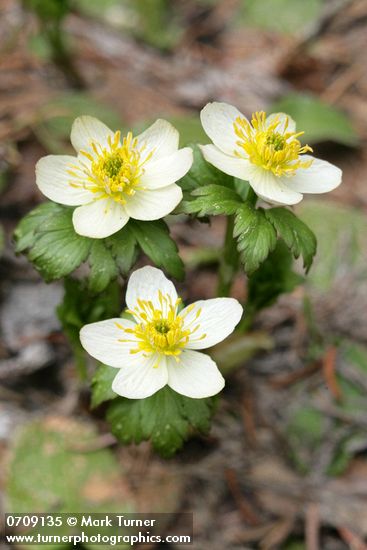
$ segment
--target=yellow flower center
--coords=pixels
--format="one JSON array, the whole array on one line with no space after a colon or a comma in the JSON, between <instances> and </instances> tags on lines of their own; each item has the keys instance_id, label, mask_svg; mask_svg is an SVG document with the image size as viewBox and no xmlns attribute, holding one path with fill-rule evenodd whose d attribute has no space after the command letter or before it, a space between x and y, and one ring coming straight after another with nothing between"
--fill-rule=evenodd
<instances>
[{"instance_id":1,"label":"yellow flower center","mask_svg":"<svg viewBox=\"0 0 367 550\"><path fill-rule=\"evenodd\" d=\"M117 131L112 139L109 135L108 140L108 148L102 147L99 143L93 142L91 146L94 154L81 150L80 154L90 161L89 165L81 160L79 165L72 165L68 173L74 178L69 182L72 187L82 187L96 194L98 198L110 198L121 204L125 204L128 197L134 195L137 189L143 189L139 182L144 170L143 165L152 157L153 151L143 158L144 146L139 148L137 140L130 131L120 144L121 132Z\"/></svg>"},{"instance_id":2,"label":"yellow flower center","mask_svg":"<svg viewBox=\"0 0 367 550\"><path fill-rule=\"evenodd\" d=\"M138 299L136 308L126 311L135 318L136 324L134 328L127 328L123 326L123 321L115 324L119 329L123 330L125 334L133 336L133 339L125 338L118 339L121 342L132 342L132 347L130 353L134 354L140 352L147 354L156 353L167 356L174 356L178 361L178 357L190 339L192 342L192 335L200 328L200 324L196 323L201 313L201 308L198 309L191 322L185 325L185 319L195 306L194 304L188 307L182 315L178 310L181 300L179 297L173 304L171 297L163 294L160 290L158 294L159 308L155 307L151 301L143 300ZM201 340L207 336L203 334L197 340Z\"/></svg>"},{"instance_id":3,"label":"yellow flower center","mask_svg":"<svg viewBox=\"0 0 367 550\"><path fill-rule=\"evenodd\" d=\"M289 120L287 116L282 130L282 122L277 115L270 123L266 123L266 112L257 112L252 115L252 119L250 124L245 118L238 117L233 124L235 133L239 139L236 143L243 152L235 151L235 154L242 157L244 151L246 157L251 163L271 171L277 176L291 176L300 168L307 168L312 164L312 160L302 161L301 155L308 152L312 152L312 148L307 145L303 146L297 138L305 132L292 132L288 131Z\"/></svg>"}]
</instances>

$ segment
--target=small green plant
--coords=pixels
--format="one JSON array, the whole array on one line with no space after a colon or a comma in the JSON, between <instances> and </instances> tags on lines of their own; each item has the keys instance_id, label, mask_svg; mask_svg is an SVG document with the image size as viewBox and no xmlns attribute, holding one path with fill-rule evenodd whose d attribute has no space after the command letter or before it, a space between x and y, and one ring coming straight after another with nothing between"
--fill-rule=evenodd
<instances>
[{"instance_id":1,"label":"small green plant","mask_svg":"<svg viewBox=\"0 0 367 550\"><path fill-rule=\"evenodd\" d=\"M70 138L77 155L50 155L41 159L36 165L36 184L49 201L39 206L24 218L15 231L16 251L24 253L47 283L64 277L65 297L58 310L59 317L72 345L81 374L87 376L84 349L100 362L91 381L92 407L108 401L107 416L113 433L125 444L150 439L155 449L164 456L171 456L195 430L208 431L217 395L226 383L222 374L229 371L221 363L221 353L202 353L229 336L237 326L237 334L246 333L259 310L272 304L280 294L294 289L304 279L292 271L293 258L302 258L305 273L310 269L316 252L316 239L312 231L289 207L301 201L304 193L323 193L333 189L341 183L341 170L311 156L311 147L301 144L293 119L284 114L255 113L250 122L234 106L212 102L201 111L201 125L213 144L179 148L179 133L169 122L160 119L135 138L130 131L124 137L93 117L86 116L75 119ZM164 216L179 214L207 221L213 216L225 216L227 226L223 247L217 252L218 274L217 297L184 306L172 282L164 274L179 280L185 278L185 267ZM242 305L230 296L234 279L242 269L248 277L248 297L244 317ZM242 365L243 354L234 361L229 338L226 354L231 360L231 368ZM131 272L143 254L153 264ZM82 263L87 265L83 278L76 279L73 273ZM131 275L125 292L124 279ZM233 346L238 346L236 334Z\"/></svg>"},{"instance_id":2,"label":"small green plant","mask_svg":"<svg viewBox=\"0 0 367 550\"><path fill-rule=\"evenodd\" d=\"M63 30L63 23L64 19L71 10L72 5L70 0L23 0L24 6L36 15L39 23L40 31L38 46L36 49L43 51L49 51L49 55L52 60L64 73L72 87L79 89L83 88L84 84L81 77L74 66L73 59L67 41L67 37Z\"/></svg>"}]
</instances>

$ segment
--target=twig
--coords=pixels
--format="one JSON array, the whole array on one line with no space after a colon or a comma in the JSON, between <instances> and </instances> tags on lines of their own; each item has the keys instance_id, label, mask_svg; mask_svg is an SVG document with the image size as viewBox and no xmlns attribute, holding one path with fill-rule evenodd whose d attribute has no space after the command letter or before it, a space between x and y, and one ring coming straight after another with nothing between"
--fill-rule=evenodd
<instances>
[{"instance_id":1,"label":"twig","mask_svg":"<svg viewBox=\"0 0 367 550\"><path fill-rule=\"evenodd\" d=\"M270 378L269 381L271 386L276 389L279 389L287 387L293 384L310 376L316 372L321 368L321 361L315 361L302 369L292 372L288 374L280 375L276 375Z\"/></svg>"},{"instance_id":2,"label":"twig","mask_svg":"<svg viewBox=\"0 0 367 550\"><path fill-rule=\"evenodd\" d=\"M262 540L260 544L260 550L272 550L275 548L279 548L279 545L288 537L294 526L294 518L292 516L288 517L281 518L275 523L270 531L265 536Z\"/></svg>"},{"instance_id":3,"label":"twig","mask_svg":"<svg viewBox=\"0 0 367 550\"><path fill-rule=\"evenodd\" d=\"M226 478L229 489L236 504L242 517L246 523L252 526L258 526L261 522L258 516L249 505L240 489L236 473L233 469L226 469L225 474Z\"/></svg>"},{"instance_id":4,"label":"twig","mask_svg":"<svg viewBox=\"0 0 367 550\"><path fill-rule=\"evenodd\" d=\"M335 0L334 2L330 2L329 5L326 5L322 17L317 20L316 24L310 26L308 30L300 36L300 39L297 44L293 47L291 52L281 62L279 69L281 73L300 55L300 51L303 55L308 47L320 37L329 29L336 17L340 14L341 10L347 8L354 0Z\"/></svg>"},{"instance_id":5,"label":"twig","mask_svg":"<svg viewBox=\"0 0 367 550\"><path fill-rule=\"evenodd\" d=\"M319 550L319 534L320 524L319 505L315 503L311 503L306 507L305 522L305 528L306 550Z\"/></svg>"},{"instance_id":6,"label":"twig","mask_svg":"<svg viewBox=\"0 0 367 550\"><path fill-rule=\"evenodd\" d=\"M315 407L321 412L325 414L348 424L353 425L359 426L365 429L367 428L367 420L363 414L356 414L346 413L339 409L328 404L316 402Z\"/></svg>"},{"instance_id":7,"label":"twig","mask_svg":"<svg viewBox=\"0 0 367 550\"><path fill-rule=\"evenodd\" d=\"M325 101L329 103L336 103L345 92L356 82L364 75L365 68L359 66L353 65L352 67L348 67L348 69L334 79L334 80L330 85L323 93L320 97Z\"/></svg>"},{"instance_id":8,"label":"twig","mask_svg":"<svg viewBox=\"0 0 367 550\"><path fill-rule=\"evenodd\" d=\"M244 429L250 445L253 447L255 447L257 443L257 435L255 423L254 412L254 400L253 395L246 390L243 397L242 414Z\"/></svg>"},{"instance_id":9,"label":"twig","mask_svg":"<svg viewBox=\"0 0 367 550\"><path fill-rule=\"evenodd\" d=\"M329 390L336 400L340 401L342 397L341 391L337 382L335 370L336 360L336 355L337 351L336 347L332 346L326 352L323 359L322 365L324 378Z\"/></svg>"},{"instance_id":10,"label":"twig","mask_svg":"<svg viewBox=\"0 0 367 550\"><path fill-rule=\"evenodd\" d=\"M367 550L367 544L364 543L357 535L347 528L345 527L339 527L338 531L342 538L346 543L349 546L350 550Z\"/></svg>"}]
</instances>

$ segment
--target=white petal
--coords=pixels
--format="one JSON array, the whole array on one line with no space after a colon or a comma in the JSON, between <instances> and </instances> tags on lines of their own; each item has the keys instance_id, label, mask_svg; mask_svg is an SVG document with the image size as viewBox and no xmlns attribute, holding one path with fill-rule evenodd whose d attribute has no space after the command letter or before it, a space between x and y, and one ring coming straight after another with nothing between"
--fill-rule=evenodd
<instances>
[{"instance_id":1,"label":"white petal","mask_svg":"<svg viewBox=\"0 0 367 550\"><path fill-rule=\"evenodd\" d=\"M51 200L61 204L73 206L78 205L85 204L91 201L93 197L92 193L80 187L77 188L70 185L71 180L76 181L68 172L72 167L79 163L76 157L65 155L50 155L40 159L36 165L36 183L42 193Z\"/></svg>"},{"instance_id":2,"label":"white petal","mask_svg":"<svg viewBox=\"0 0 367 550\"><path fill-rule=\"evenodd\" d=\"M99 144L104 148L108 148L108 143L107 139L109 135L113 139L114 134L106 125L94 117L88 116L83 116L76 118L72 126L71 133L71 142L76 151L79 152L79 150L91 151L91 143L94 142Z\"/></svg>"},{"instance_id":3,"label":"white petal","mask_svg":"<svg viewBox=\"0 0 367 550\"><path fill-rule=\"evenodd\" d=\"M251 171L251 164L245 159L234 156L230 156L222 152L215 145L201 145L200 148L205 159L217 168L225 173L243 180L247 180Z\"/></svg>"},{"instance_id":4,"label":"white petal","mask_svg":"<svg viewBox=\"0 0 367 550\"><path fill-rule=\"evenodd\" d=\"M182 191L180 187L174 184L168 186L152 190L148 189L142 190L138 190L133 196L129 197L125 206L126 211L130 217L139 220L157 220L167 215L172 212L182 199Z\"/></svg>"},{"instance_id":5,"label":"white petal","mask_svg":"<svg viewBox=\"0 0 367 550\"><path fill-rule=\"evenodd\" d=\"M208 355L198 352L190 350L184 350L179 357L179 362L172 358L167 361L168 377L168 385L176 392L192 398L203 398L213 396L223 389L225 382L216 364Z\"/></svg>"},{"instance_id":6,"label":"white petal","mask_svg":"<svg viewBox=\"0 0 367 550\"><path fill-rule=\"evenodd\" d=\"M339 168L328 162L313 157L309 155L302 155L302 160L309 160L313 159L312 165L306 169L298 169L295 175L288 178L284 178L284 183L292 190L303 193L323 193L328 192L336 188L341 183L342 177L342 172Z\"/></svg>"},{"instance_id":7,"label":"white petal","mask_svg":"<svg viewBox=\"0 0 367 550\"><path fill-rule=\"evenodd\" d=\"M284 179L276 176L269 170L265 170L259 167L253 168L253 169L248 181L257 195L264 200L272 204L281 205L291 205L299 203L302 200L303 196L286 185L284 183Z\"/></svg>"},{"instance_id":8,"label":"white petal","mask_svg":"<svg viewBox=\"0 0 367 550\"><path fill-rule=\"evenodd\" d=\"M160 305L158 292L161 291L163 295L169 295L173 304L177 301L177 292L172 282L167 279L161 270L151 266L146 266L133 272L128 282L125 300L129 309L134 309L137 305L137 300L152 301L154 306L155 307L160 309Z\"/></svg>"},{"instance_id":9,"label":"white petal","mask_svg":"<svg viewBox=\"0 0 367 550\"><path fill-rule=\"evenodd\" d=\"M185 175L191 167L193 160L192 148L185 148L181 149L170 155L154 161L154 155L152 161L146 163L144 173L140 179L142 185L149 189L155 189L167 186L174 183Z\"/></svg>"},{"instance_id":10,"label":"white petal","mask_svg":"<svg viewBox=\"0 0 367 550\"><path fill-rule=\"evenodd\" d=\"M279 118L279 123L276 129L276 132L282 133L287 132L295 132L296 130L296 124L294 120L288 115L285 113L279 112L281 113L274 113L270 115L266 118L266 127L267 127L273 122L275 118ZM288 120L287 129L286 126L286 121Z\"/></svg>"},{"instance_id":11,"label":"white petal","mask_svg":"<svg viewBox=\"0 0 367 550\"><path fill-rule=\"evenodd\" d=\"M122 205L110 199L98 199L93 202L75 209L73 216L73 221L74 229L78 234L92 238L105 238L119 231L128 221L129 217Z\"/></svg>"},{"instance_id":12,"label":"white petal","mask_svg":"<svg viewBox=\"0 0 367 550\"><path fill-rule=\"evenodd\" d=\"M191 336L186 348L191 349L204 349L212 346L225 339L228 335L232 333L242 316L243 312L243 308L236 299L230 298L214 298L216 299L202 300L198 301L185 308L179 315L185 317L184 324L184 329L193 330L196 326L200 326Z\"/></svg>"},{"instance_id":13,"label":"white petal","mask_svg":"<svg viewBox=\"0 0 367 550\"><path fill-rule=\"evenodd\" d=\"M127 334L119 327L134 328L135 324L131 321L119 318L114 318L108 320L92 323L84 326L80 332L80 340L83 347L91 356L111 367L120 368L124 366L134 366L141 361L140 354L131 354L130 350L138 347L132 342L120 342L121 339L135 340L133 335Z\"/></svg>"},{"instance_id":14,"label":"white petal","mask_svg":"<svg viewBox=\"0 0 367 550\"><path fill-rule=\"evenodd\" d=\"M206 133L217 147L226 153L232 155L237 148L236 142L239 140L235 133L233 124L238 117L247 120L245 116L235 107L225 103L213 102L215 103L208 103L201 111L200 116L202 125Z\"/></svg>"},{"instance_id":15,"label":"white petal","mask_svg":"<svg viewBox=\"0 0 367 550\"><path fill-rule=\"evenodd\" d=\"M167 120L159 119L136 138L138 142L138 149L145 145L145 152L148 153L153 152L155 160L169 155L177 151L179 143L179 133Z\"/></svg>"},{"instance_id":16,"label":"white petal","mask_svg":"<svg viewBox=\"0 0 367 550\"><path fill-rule=\"evenodd\" d=\"M158 359L155 354L148 357L141 357L141 362L136 365L125 366L119 371L112 384L113 391L119 395L131 399L142 399L151 396L167 384L168 378L166 363L165 359Z\"/></svg>"}]
</instances>

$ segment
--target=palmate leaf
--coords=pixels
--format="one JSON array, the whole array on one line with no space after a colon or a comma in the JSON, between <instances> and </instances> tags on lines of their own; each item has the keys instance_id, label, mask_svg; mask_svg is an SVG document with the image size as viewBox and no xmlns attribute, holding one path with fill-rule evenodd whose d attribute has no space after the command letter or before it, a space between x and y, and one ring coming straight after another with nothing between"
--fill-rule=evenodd
<instances>
[{"instance_id":1,"label":"palmate leaf","mask_svg":"<svg viewBox=\"0 0 367 550\"><path fill-rule=\"evenodd\" d=\"M25 254L47 283L70 274L84 262L88 261L90 268L89 277L89 290L95 293L102 292L120 273L125 277L136 262L139 248L159 267L163 268L167 273L179 279L183 278L184 270L182 261L178 254L177 246L170 236L168 226L161 220L143 222L132 220L116 234L104 239L92 239L78 235L74 229L72 221L73 209L50 202L40 205L22 219L14 233L16 252Z\"/></svg>"},{"instance_id":2,"label":"palmate leaf","mask_svg":"<svg viewBox=\"0 0 367 550\"><path fill-rule=\"evenodd\" d=\"M308 272L312 264L317 248L317 243L315 235L308 226L289 210L285 208L277 207L265 211L265 216L274 227L277 232L291 251L296 259L302 254L304 269Z\"/></svg>"},{"instance_id":3,"label":"palmate leaf","mask_svg":"<svg viewBox=\"0 0 367 550\"><path fill-rule=\"evenodd\" d=\"M112 432L123 444L138 443L150 439L155 450L165 457L171 456L183 445L193 428L203 433L208 432L215 402L214 398L200 399L193 399L180 395L167 386L147 399L133 400L122 398L115 399L108 409L107 419L111 425Z\"/></svg>"},{"instance_id":4,"label":"palmate leaf","mask_svg":"<svg viewBox=\"0 0 367 550\"><path fill-rule=\"evenodd\" d=\"M234 237L237 238L237 245L241 260L247 274L253 273L267 257L275 247L277 240L276 232L272 224L268 221L262 208L256 209L248 204L244 203L237 211L235 216Z\"/></svg>"},{"instance_id":5,"label":"palmate leaf","mask_svg":"<svg viewBox=\"0 0 367 550\"><path fill-rule=\"evenodd\" d=\"M89 282L89 286L92 291L98 293L105 289L109 282L117 277L118 273L118 267L110 249L106 246L104 242L96 239L91 246L88 260L90 267Z\"/></svg>"},{"instance_id":6,"label":"palmate leaf","mask_svg":"<svg viewBox=\"0 0 367 550\"><path fill-rule=\"evenodd\" d=\"M66 276L77 268L82 262L86 260L90 251L92 240L75 233L72 222L72 209L53 203L46 203L39 206L22 220L15 231L16 252L23 252L27 250L27 257L47 282Z\"/></svg>"},{"instance_id":7,"label":"palmate leaf","mask_svg":"<svg viewBox=\"0 0 367 550\"><path fill-rule=\"evenodd\" d=\"M62 301L57 308L57 314L62 326L64 332L69 340L74 356L77 368L83 377L85 377L86 371L86 354L80 343L79 332L84 325L118 316L121 310L120 290L117 281L113 281L108 284L103 293L97 294L93 293L87 285L82 281L67 277L64 281L64 296Z\"/></svg>"},{"instance_id":8,"label":"palmate leaf","mask_svg":"<svg viewBox=\"0 0 367 550\"><path fill-rule=\"evenodd\" d=\"M130 220L129 226L137 242L142 250L153 262L157 267L161 267L170 275L180 280L184 278L184 265L179 255L176 243L170 236L168 227L163 220L159 220L151 222L145 222L134 220Z\"/></svg>"},{"instance_id":9,"label":"palmate leaf","mask_svg":"<svg viewBox=\"0 0 367 550\"><path fill-rule=\"evenodd\" d=\"M243 203L240 196L231 188L215 184L211 184L194 190L191 195L193 199L189 201L184 201L182 205L182 211L187 214L197 214L197 216L216 215L229 215L234 214Z\"/></svg>"},{"instance_id":10,"label":"palmate leaf","mask_svg":"<svg viewBox=\"0 0 367 550\"><path fill-rule=\"evenodd\" d=\"M36 240L36 231L47 217L57 212L58 205L49 201L38 206L23 218L18 225L14 233L15 245L15 252L18 253L24 252L28 249L33 246Z\"/></svg>"},{"instance_id":11,"label":"palmate leaf","mask_svg":"<svg viewBox=\"0 0 367 550\"><path fill-rule=\"evenodd\" d=\"M104 402L115 399L117 395L112 389L112 383L118 372L118 369L109 366L104 364L99 364L94 374L92 381L92 390L91 407L95 408Z\"/></svg>"},{"instance_id":12,"label":"palmate leaf","mask_svg":"<svg viewBox=\"0 0 367 550\"><path fill-rule=\"evenodd\" d=\"M138 255L138 247L136 239L131 229L130 224L128 224L119 232L105 239L104 238L105 245L109 248L119 270L123 275L127 275L137 259Z\"/></svg>"}]
</instances>

